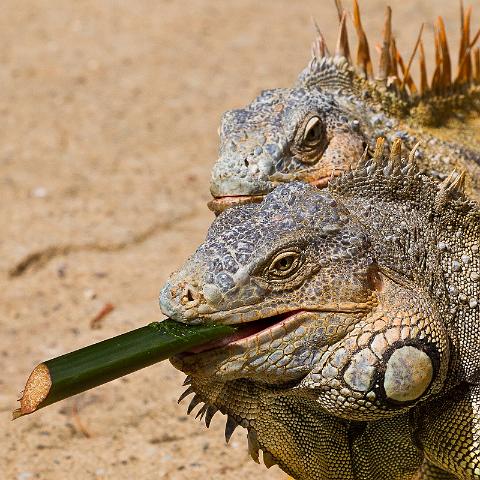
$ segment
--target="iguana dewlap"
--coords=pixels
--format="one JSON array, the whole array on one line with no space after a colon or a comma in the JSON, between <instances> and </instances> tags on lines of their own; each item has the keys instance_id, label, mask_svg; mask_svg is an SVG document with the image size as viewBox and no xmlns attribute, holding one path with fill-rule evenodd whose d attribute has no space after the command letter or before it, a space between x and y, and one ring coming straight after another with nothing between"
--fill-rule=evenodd
<instances>
[{"instance_id":1,"label":"iguana dewlap","mask_svg":"<svg viewBox=\"0 0 480 480\"><path fill-rule=\"evenodd\" d=\"M260 203L234 207L219 215L210 228L206 239L180 270L173 274L161 292L160 301L164 314L186 323L212 322L245 325L237 335L199 353L184 354L173 359L173 364L189 375L187 395L195 392L189 411L200 403L205 403L198 413L209 423L216 410L228 415L227 439L238 424L248 429L249 451L257 462L260 449L267 467L275 463L296 479L386 480L480 478L480 384L479 252L480 238L480 206L463 196L463 176L451 176L439 185L419 174L413 160L401 160L397 143L390 158L384 158L380 141L372 161L363 160L357 168L334 179L327 190L293 182L277 188Z\"/></svg>"}]
</instances>

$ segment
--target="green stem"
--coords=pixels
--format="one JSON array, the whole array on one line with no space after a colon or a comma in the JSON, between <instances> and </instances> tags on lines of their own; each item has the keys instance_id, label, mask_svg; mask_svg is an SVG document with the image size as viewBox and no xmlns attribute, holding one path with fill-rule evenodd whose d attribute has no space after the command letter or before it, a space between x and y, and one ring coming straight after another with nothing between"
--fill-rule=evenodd
<instances>
[{"instance_id":1,"label":"green stem","mask_svg":"<svg viewBox=\"0 0 480 480\"><path fill-rule=\"evenodd\" d=\"M39 364L31 373L20 401L21 407L13 412L13 419L28 414L53 403L95 387L166 359L174 355L230 335L235 332L236 327L224 325L203 325L191 326L168 319L161 322L157 322L83 348Z\"/></svg>"}]
</instances>

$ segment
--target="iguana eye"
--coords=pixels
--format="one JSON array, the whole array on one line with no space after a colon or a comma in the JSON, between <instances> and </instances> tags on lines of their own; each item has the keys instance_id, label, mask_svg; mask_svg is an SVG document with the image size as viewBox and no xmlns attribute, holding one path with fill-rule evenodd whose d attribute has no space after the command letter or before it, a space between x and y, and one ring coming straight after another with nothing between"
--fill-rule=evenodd
<instances>
[{"instance_id":1,"label":"iguana eye","mask_svg":"<svg viewBox=\"0 0 480 480\"><path fill-rule=\"evenodd\" d=\"M289 252L283 252L278 255L271 261L270 265L267 270L267 276L271 279L282 279L287 277L291 275L297 271L301 264L301 258L300 253L293 251Z\"/></svg>"},{"instance_id":2,"label":"iguana eye","mask_svg":"<svg viewBox=\"0 0 480 480\"><path fill-rule=\"evenodd\" d=\"M308 146L315 146L324 139L324 130L323 125L319 117L315 116L310 118L305 127L303 135L303 143Z\"/></svg>"}]
</instances>

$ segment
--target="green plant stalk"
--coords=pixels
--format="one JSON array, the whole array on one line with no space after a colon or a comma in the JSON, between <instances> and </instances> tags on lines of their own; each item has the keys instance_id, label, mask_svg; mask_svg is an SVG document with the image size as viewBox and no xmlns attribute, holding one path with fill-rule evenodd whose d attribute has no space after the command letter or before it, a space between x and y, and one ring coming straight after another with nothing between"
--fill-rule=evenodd
<instances>
[{"instance_id":1,"label":"green plant stalk","mask_svg":"<svg viewBox=\"0 0 480 480\"><path fill-rule=\"evenodd\" d=\"M168 319L161 322L154 322L145 326L41 363L31 373L20 401L20 408L13 412L13 419L33 412L48 405L72 396L166 359L174 355L233 334L236 330L234 326L220 325L187 325Z\"/></svg>"}]
</instances>

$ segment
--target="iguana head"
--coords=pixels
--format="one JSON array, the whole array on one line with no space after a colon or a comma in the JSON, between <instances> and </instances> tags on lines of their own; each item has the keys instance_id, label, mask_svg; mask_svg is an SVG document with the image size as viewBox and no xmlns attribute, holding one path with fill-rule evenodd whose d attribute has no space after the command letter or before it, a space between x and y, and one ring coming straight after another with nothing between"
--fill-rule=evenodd
<instances>
[{"instance_id":1,"label":"iguana head","mask_svg":"<svg viewBox=\"0 0 480 480\"><path fill-rule=\"evenodd\" d=\"M229 111L224 114L219 131L220 137L219 157L213 169L210 187L213 200L209 202L209 208L217 213L233 205L261 201L262 197L280 184L295 181L304 181L319 187L325 187L330 176L352 168L352 159L359 157L368 144L368 140L375 136L370 130L370 119L365 110L366 102L372 100L371 87L375 90L375 84L364 83L363 88L357 88L365 78L373 76L368 44L360 20L358 5L354 2L354 21L359 38L357 69L351 60L346 29L346 12L338 11L341 18L336 52L331 57L320 30L312 48L312 59L299 76L294 88L269 90L264 92L245 108Z\"/></svg>"},{"instance_id":2,"label":"iguana head","mask_svg":"<svg viewBox=\"0 0 480 480\"><path fill-rule=\"evenodd\" d=\"M297 180L307 182L323 188L332 174L339 173L351 166L351 159L359 156L365 148L365 135L354 109L343 106L332 92L321 88L321 78L316 80L316 85L308 85L310 77L303 76L294 88L265 90L246 107L227 111L223 116L219 131L220 137L219 158L213 168L210 189L214 199L208 204L211 209L218 212L234 204L258 201L279 184ZM345 59L337 58L328 64L316 65L330 75L338 74L339 85L343 81L342 74L348 82L349 71Z\"/></svg>"},{"instance_id":3,"label":"iguana head","mask_svg":"<svg viewBox=\"0 0 480 480\"><path fill-rule=\"evenodd\" d=\"M317 189L306 184L292 183L279 187L267 196L263 203L231 208L220 215L211 226L205 241L181 269L171 277L161 293L160 301L163 312L175 320L188 323L218 322L243 325L236 335L217 344L208 345L203 352L181 355L175 359L175 365L190 374L225 380L248 378L264 383L277 385L298 380L307 374L325 345L341 337L350 326L375 305L375 273L368 242L360 226L328 192L319 193Z\"/></svg>"},{"instance_id":4,"label":"iguana head","mask_svg":"<svg viewBox=\"0 0 480 480\"><path fill-rule=\"evenodd\" d=\"M472 49L479 36L470 43L470 15L462 11L462 35L457 78L453 79L446 33L442 18L438 19L435 31L436 68L430 85L428 81L423 46L421 41L422 27L414 50L407 65L398 51L392 31L390 7L386 10L384 36L380 54L378 70L374 73L367 38L361 23L358 5L354 0L353 21L358 38L356 61L352 59L348 42L345 12L339 11L340 25L336 49L331 56L320 31L313 45L311 61L301 73L292 88L267 90L246 107L228 111L224 114L219 131L220 137L219 157L213 169L210 187L213 198L209 203L209 208L217 213L233 205L261 201L264 195L280 184L293 181L303 181L319 187L325 187L329 177L352 167L352 159L357 158L368 145L373 147L376 137L385 136L390 144L394 140L389 133L395 128L410 148L417 142L418 126L439 127L463 110L463 115L477 115L480 71L472 67L475 58L480 58L480 51ZM410 73L411 63L418 51L422 79L418 88L415 84ZM444 170L442 162L431 159L431 165L421 165L422 169L435 175L448 173L449 165ZM458 135L451 131L451 137L444 135L449 141L458 142ZM429 136L424 132L419 136L429 144ZM464 147L475 150L475 146L467 143Z\"/></svg>"}]
</instances>

